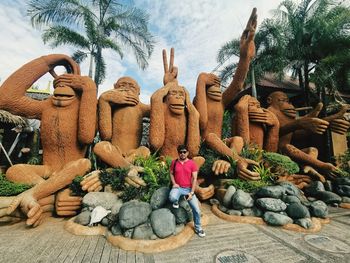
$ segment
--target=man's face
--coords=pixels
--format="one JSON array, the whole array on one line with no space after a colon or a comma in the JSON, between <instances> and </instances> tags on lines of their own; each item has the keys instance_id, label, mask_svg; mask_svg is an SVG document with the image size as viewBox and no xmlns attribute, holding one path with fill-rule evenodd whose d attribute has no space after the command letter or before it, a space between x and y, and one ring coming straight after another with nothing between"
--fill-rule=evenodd
<instances>
[{"instance_id":1,"label":"man's face","mask_svg":"<svg viewBox=\"0 0 350 263\"><path fill-rule=\"evenodd\" d=\"M182 160L186 160L188 156L188 151L185 149L183 149L178 152L179 156L179 159Z\"/></svg>"}]
</instances>

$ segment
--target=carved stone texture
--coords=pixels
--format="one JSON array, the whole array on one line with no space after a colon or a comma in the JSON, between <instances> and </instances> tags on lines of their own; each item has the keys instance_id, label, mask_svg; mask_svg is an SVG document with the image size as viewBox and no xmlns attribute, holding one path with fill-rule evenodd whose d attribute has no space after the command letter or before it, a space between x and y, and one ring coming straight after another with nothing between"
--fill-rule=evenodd
<instances>
[{"instance_id":1,"label":"carved stone texture","mask_svg":"<svg viewBox=\"0 0 350 263\"><path fill-rule=\"evenodd\" d=\"M6 80L0 88L0 108L20 116L41 120L41 139L43 150L43 165L31 165L21 164L13 166L7 171L6 176L10 181L36 184L33 188L19 195L9 207L8 212L13 212L20 204L22 209L28 216L27 224L36 226L41 222L43 210L37 201L61 189L70 183L76 176L85 174L90 168L90 160L82 159L85 155L87 145L92 142L95 134L97 101L96 96L96 84L88 77L80 76L79 66L67 55L55 54L37 58L21 67ZM37 101L25 96L25 92L37 80L49 71L54 77L54 95L43 101ZM53 69L57 66L64 66L69 74L57 76Z\"/></svg>"}]
</instances>

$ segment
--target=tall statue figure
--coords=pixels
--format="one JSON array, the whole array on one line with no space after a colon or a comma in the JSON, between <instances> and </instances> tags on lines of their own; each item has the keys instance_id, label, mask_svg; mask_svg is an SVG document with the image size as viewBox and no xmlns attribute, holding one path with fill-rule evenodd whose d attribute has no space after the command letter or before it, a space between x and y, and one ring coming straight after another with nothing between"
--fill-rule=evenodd
<instances>
[{"instance_id":1,"label":"tall statue figure","mask_svg":"<svg viewBox=\"0 0 350 263\"><path fill-rule=\"evenodd\" d=\"M248 164L256 164L251 160L242 158L237 154L243 146L242 138L237 137L229 138L224 143L221 139L224 110L231 104L236 94L243 89L244 82L248 71L251 60L255 55L255 48L254 39L257 22L256 8L254 8L249 19L246 27L241 37L240 44L240 56L237 68L232 81L227 89L222 93L220 89L220 80L214 74L202 73L198 77L196 89L196 95L194 99L194 104L200 115L200 124L201 136L204 142L212 149L223 155L232 157L237 163L237 171L240 178L251 180L260 180L258 173L247 170ZM229 166L228 162L219 160L215 163L213 168L216 174L228 172Z\"/></svg>"},{"instance_id":2,"label":"tall statue figure","mask_svg":"<svg viewBox=\"0 0 350 263\"><path fill-rule=\"evenodd\" d=\"M63 55L48 55L36 59L24 65L9 77L0 88L0 108L27 118L41 119L41 139L43 150L43 165L34 165L20 164L10 167L6 173L7 180L36 185L16 197L8 210L9 214L19 206L28 217L27 224L35 226L41 223L43 211L38 201L56 192L72 182L75 177L84 175L91 167L90 161L84 158L87 147L93 140L95 134L97 101L96 96L96 85L90 78L80 76L80 68L70 57ZM55 77L54 84L54 95L43 101L37 101L25 96L25 92L37 80L49 71ZM70 74L59 76L54 73L54 68L59 65L64 66ZM64 214L74 214L74 212L63 208ZM72 197L68 200L80 201L80 197Z\"/></svg>"}]
</instances>

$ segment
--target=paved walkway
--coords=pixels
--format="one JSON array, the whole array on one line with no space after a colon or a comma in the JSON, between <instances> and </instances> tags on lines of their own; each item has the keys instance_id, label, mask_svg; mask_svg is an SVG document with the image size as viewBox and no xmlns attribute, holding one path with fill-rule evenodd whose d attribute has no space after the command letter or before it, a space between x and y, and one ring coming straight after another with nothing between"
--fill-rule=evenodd
<instances>
[{"instance_id":1,"label":"paved walkway","mask_svg":"<svg viewBox=\"0 0 350 263\"><path fill-rule=\"evenodd\" d=\"M293 262L325 262L350 263L350 210L331 208L331 223L324 226L320 232L313 234L300 233L283 230L279 228L226 222L211 214L209 205L203 205L204 212L209 216L210 224L205 228L207 237L201 238L194 236L191 241L184 246L174 250L156 254L147 254L123 251L110 245L103 236L75 236L67 232L62 228L66 220L54 218L50 218L42 225L34 229L26 228L23 222L9 226L0 226L0 262L8 263L23 262L27 263L38 262L113 262L128 263L157 262L161 263L182 262L216 262L230 262L234 263L247 262L264 262L268 263Z\"/></svg>"}]
</instances>

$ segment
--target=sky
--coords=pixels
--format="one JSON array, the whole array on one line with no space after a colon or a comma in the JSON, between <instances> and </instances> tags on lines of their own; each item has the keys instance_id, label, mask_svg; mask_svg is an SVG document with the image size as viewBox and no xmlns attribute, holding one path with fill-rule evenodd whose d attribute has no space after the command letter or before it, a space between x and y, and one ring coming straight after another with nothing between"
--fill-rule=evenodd
<instances>
[{"instance_id":1,"label":"sky","mask_svg":"<svg viewBox=\"0 0 350 263\"><path fill-rule=\"evenodd\" d=\"M216 57L218 51L223 44L235 38L239 38L247 22L253 7L257 7L258 19L258 28L264 18L271 17L271 10L276 8L281 1L277 0L184 0L177 1L160 0L134 0L125 2L129 2L138 7L143 9L150 15L149 28L156 41L153 54L150 59L148 68L143 71L139 68L131 52L125 51L123 61L116 52L104 51L107 67L107 76L105 80L99 87L99 94L113 88L113 84L122 76L130 76L138 82L141 88L140 100L144 103L148 103L153 92L162 87L163 71L162 50L166 49L169 57L171 47L175 48L175 58L174 63L179 69L178 82L189 90L191 98L194 97L196 81L198 76L201 72L210 72L217 67ZM30 18L26 16L27 0L1 0L0 5L0 84L14 72L26 63L38 57L49 54L60 53L69 55L73 54L73 49L65 46L52 49L49 45L44 45L41 36L41 32L31 26ZM49 80L53 79L49 76L45 76L37 83L39 87L45 89ZM88 75L88 62L81 64L82 75Z\"/></svg>"}]
</instances>

